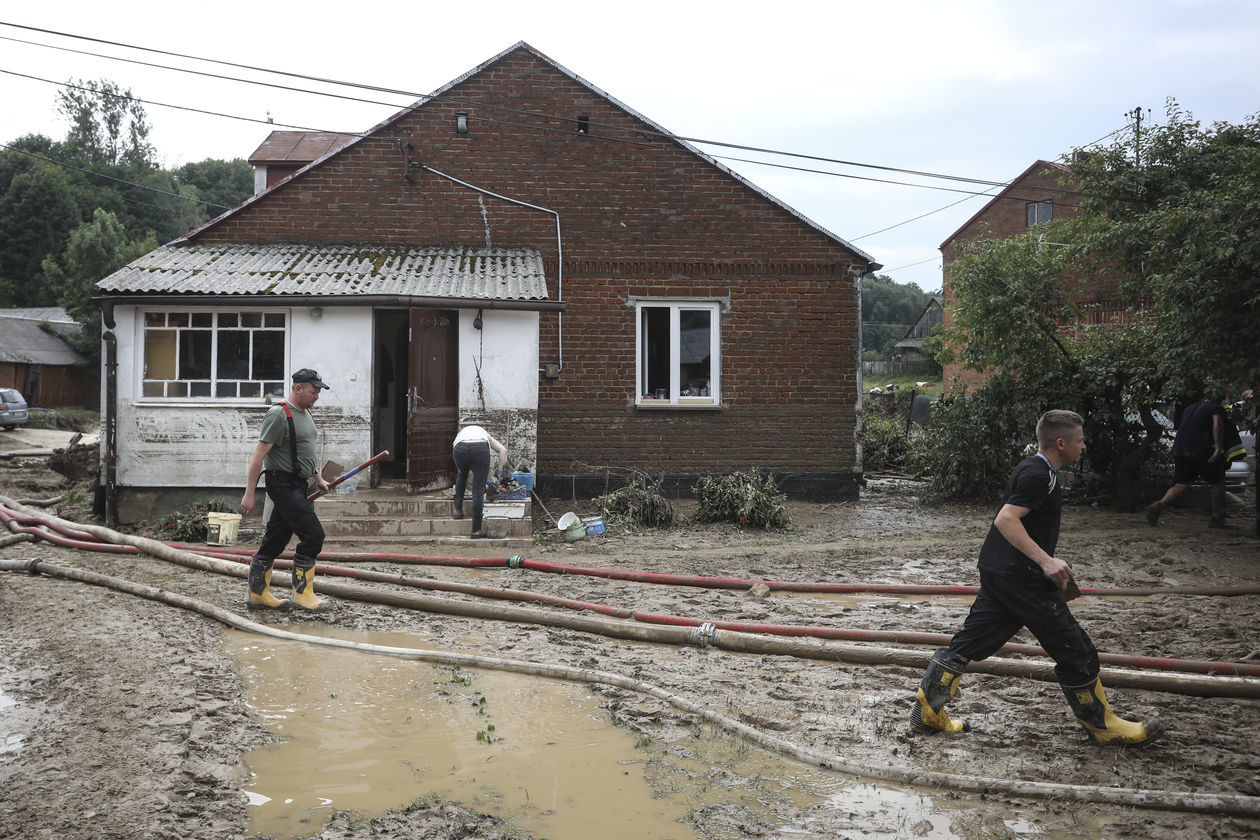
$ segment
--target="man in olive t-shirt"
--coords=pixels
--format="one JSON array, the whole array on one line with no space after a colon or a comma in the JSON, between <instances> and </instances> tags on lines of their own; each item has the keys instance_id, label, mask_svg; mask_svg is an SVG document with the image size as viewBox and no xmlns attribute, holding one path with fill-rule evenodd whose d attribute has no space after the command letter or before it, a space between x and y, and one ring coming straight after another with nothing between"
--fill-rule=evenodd
<instances>
[{"instance_id":1,"label":"man in olive t-shirt","mask_svg":"<svg viewBox=\"0 0 1260 840\"><path fill-rule=\"evenodd\" d=\"M331 488L318 470L318 432L309 411L319 399L322 390L329 388L314 370L304 368L292 374L293 386L287 399L273 406L265 416L259 439L247 468L247 483L240 507L246 516L255 509L255 488L264 468L267 476L266 491L273 504L273 511L265 526L264 538L258 550L251 558L249 578L249 608L286 609L290 602L278 599L270 591L271 572L276 558L281 554L294 534L298 536L293 565L293 603L305 609L316 610L324 606L325 601L316 597L313 585L316 559L323 546L324 531L311 502L306 499L309 479L313 477L319 489L326 492Z\"/></svg>"}]
</instances>

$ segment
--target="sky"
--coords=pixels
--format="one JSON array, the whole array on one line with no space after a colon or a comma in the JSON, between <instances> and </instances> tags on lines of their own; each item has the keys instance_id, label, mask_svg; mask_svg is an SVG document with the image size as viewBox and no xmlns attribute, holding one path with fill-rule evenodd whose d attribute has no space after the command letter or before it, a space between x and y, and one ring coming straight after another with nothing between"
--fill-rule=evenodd
<instances>
[{"instance_id":1,"label":"sky","mask_svg":"<svg viewBox=\"0 0 1260 840\"><path fill-rule=\"evenodd\" d=\"M58 85L72 79L110 80L146 102L152 143L167 168L210 158L247 158L274 127L295 127L347 132L365 131L417 97L372 93L128 49L137 47L425 95L522 40L675 135L842 161L838 163L695 144L811 220L870 254L894 280L932 291L941 288L940 245L989 200L972 194L991 187L894 171L898 169L1001 183L1010 181L1039 159L1054 160L1075 148L1132 137L1132 111L1140 107L1146 125L1162 123L1170 96L1203 123L1240 122L1260 111L1260 2L1246 0L1063 0L1048 4L995 0L778 1L768 5L646 0L630 5L534 0L530 2L412 3L378 0L300 5L232 0L171 2L58 0L54 3L5 4L0 20L0 143L36 132L61 140L68 127L56 111ZM368 104L244 83L243 78L376 100ZM209 78L151 65L189 68L235 78ZM218 115L191 113L164 106L179 105ZM149 63L123 63L102 54Z\"/></svg>"}]
</instances>

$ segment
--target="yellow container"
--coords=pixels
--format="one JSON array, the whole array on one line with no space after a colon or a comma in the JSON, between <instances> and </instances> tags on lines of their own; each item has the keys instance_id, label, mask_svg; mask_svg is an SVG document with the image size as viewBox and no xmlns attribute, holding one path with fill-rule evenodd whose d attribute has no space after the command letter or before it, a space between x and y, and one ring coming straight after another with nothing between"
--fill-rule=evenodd
<instances>
[{"instance_id":1,"label":"yellow container","mask_svg":"<svg viewBox=\"0 0 1260 840\"><path fill-rule=\"evenodd\" d=\"M237 540L239 526L241 519L241 515L236 513L208 512L207 544L214 545L235 545Z\"/></svg>"}]
</instances>

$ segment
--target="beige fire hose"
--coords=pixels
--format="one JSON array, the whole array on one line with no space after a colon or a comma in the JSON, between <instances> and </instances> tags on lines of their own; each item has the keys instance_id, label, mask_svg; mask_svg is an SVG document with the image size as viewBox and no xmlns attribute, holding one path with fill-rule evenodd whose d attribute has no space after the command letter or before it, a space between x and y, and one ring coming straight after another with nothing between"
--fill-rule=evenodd
<instances>
[{"instance_id":1,"label":"beige fire hose","mask_svg":"<svg viewBox=\"0 0 1260 840\"><path fill-rule=\"evenodd\" d=\"M897 665L925 669L931 660L931 651L817 640L777 637L706 627L649 625L598 616L558 612L514 605L490 604L395 591L320 578L319 592L341 598L447 615L557 627L641 642L709 646L730 651L875 665ZM1260 698L1260 680L1214 675L1197 675L1104 668L1099 672L1106 686L1141 689L1203 697ZM123 534L101 526L75 523L39 512L45 519L92 535L103 542L133 546L157 558L183 566L241 578L248 577L246 564L203 556L143 537ZM969 664L969 672L1026 678L1058 684L1051 662L995 658ZM278 571L273 574L272 585L292 588L291 576ZM0 495L0 504L21 511L16 501Z\"/></svg>"},{"instance_id":2,"label":"beige fire hose","mask_svg":"<svg viewBox=\"0 0 1260 840\"><path fill-rule=\"evenodd\" d=\"M989 795L998 794L1049 800L1066 800L1163 810L1260 817L1260 798L1245 795L1097 787L911 770L907 768L862 766L761 731L658 686L618 674L590 669L464 654L437 652L311 636L265 626L206 602L107 575L50 564L37 559L23 560L0 559L0 571L27 571L99 585L199 613L234 628L271 637L374 654L394 656L441 665L491 669L564 680L604 684L649 695L763 747L796 760L863 779Z\"/></svg>"}]
</instances>

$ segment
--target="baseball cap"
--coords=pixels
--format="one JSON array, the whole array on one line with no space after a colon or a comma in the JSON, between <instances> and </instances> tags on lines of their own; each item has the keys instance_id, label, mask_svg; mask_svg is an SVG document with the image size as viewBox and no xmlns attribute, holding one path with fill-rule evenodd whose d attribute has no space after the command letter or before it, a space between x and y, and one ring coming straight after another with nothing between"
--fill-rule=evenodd
<instances>
[{"instance_id":1,"label":"baseball cap","mask_svg":"<svg viewBox=\"0 0 1260 840\"><path fill-rule=\"evenodd\" d=\"M330 389L330 386L323 382L319 375L315 370L307 368L303 368L292 374L292 380L294 384L303 383L309 383L320 389Z\"/></svg>"}]
</instances>

